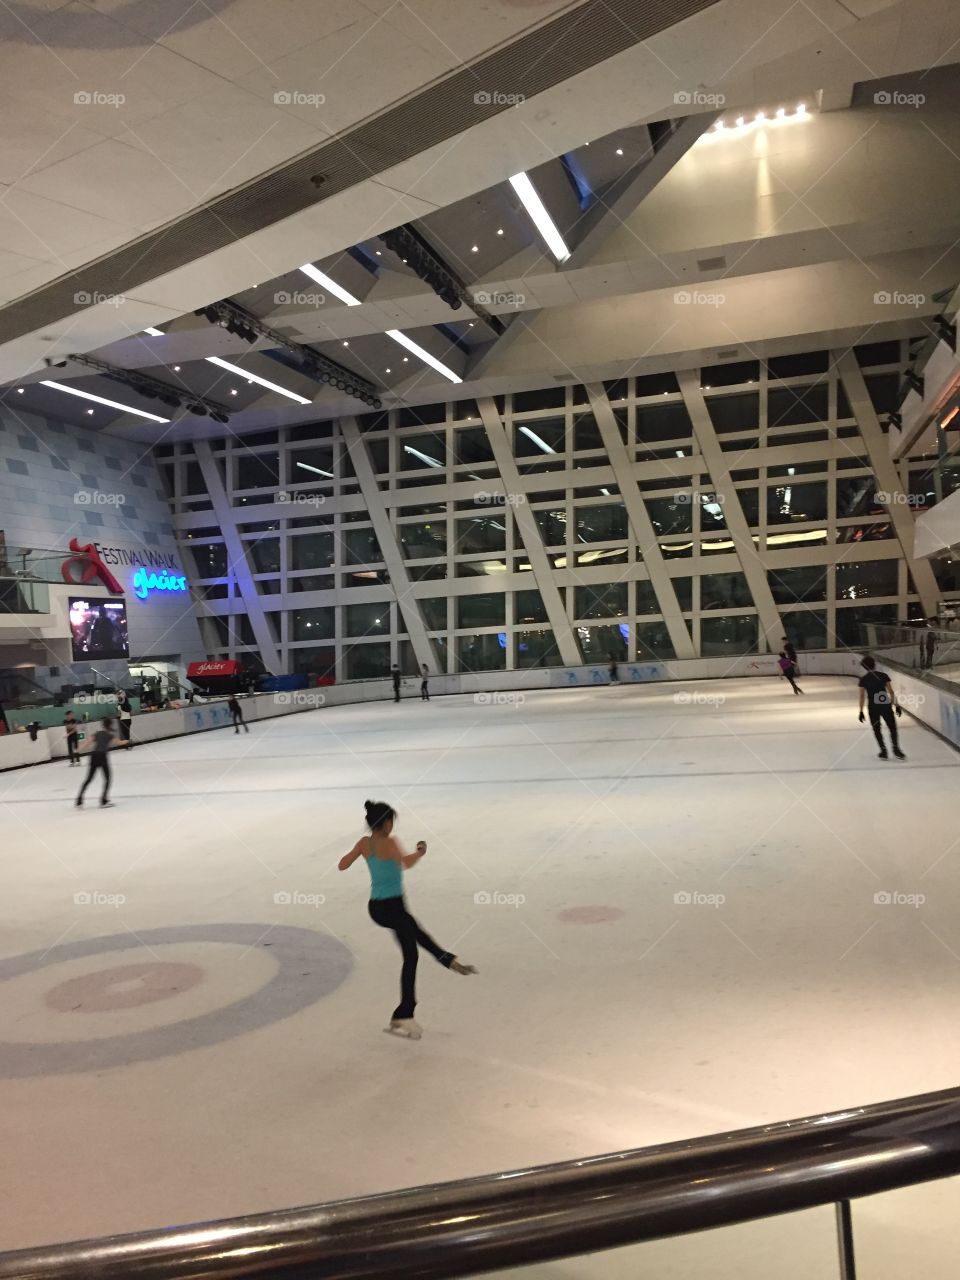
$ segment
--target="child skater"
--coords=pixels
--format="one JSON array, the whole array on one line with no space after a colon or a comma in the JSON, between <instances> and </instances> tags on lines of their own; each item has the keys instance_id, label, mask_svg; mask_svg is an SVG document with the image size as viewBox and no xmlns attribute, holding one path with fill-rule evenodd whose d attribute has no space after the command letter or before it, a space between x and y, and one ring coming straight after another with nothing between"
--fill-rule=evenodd
<instances>
[{"instance_id":1,"label":"child skater","mask_svg":"<svg viewBox=\"0 0 960 1280\"><path fill-rule=\"evenodd\" d=\"M411 1039L421 1039L422 1029L414 1020L416 1001L415 985L419 946L428 951L443 965L459 974L476 974L476 967L461 962L453 953L442 950L409 913L403 895L403 870L415 866L425 855L427 847L424 841L418 842L416 853L405 853L392 833L396 818L395 810L383 802L365 801L365 817L371 835L361 837L351 851L343 856L338 865L343 872L361 857L365 858L371 876L370 917L378 925L394 932L403 956L401 975L401 1001L393 1013L387 1031Z\"/></svg>"}]
</instances>

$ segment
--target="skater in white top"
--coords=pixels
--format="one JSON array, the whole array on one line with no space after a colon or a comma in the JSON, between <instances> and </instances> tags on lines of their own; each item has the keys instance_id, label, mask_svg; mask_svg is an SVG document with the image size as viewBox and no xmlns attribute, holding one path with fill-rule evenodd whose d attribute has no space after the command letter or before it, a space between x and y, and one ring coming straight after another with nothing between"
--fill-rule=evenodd
<instances>
[{"instance_id":1,"label":"skater in white top","mask_svg":"<svg viewBox=\"0 0 960 1280\"><path fill-rule=\"evenodd\" d=\"M403 955L401 978L401 1001L393 1013L387 1031L412 1039L421 1039L422 1030L414 1019L416 1003L415 982L420 946L428 951L445 967L463 975L475 974L477 970L441 948L421 927L407 910L403 892L403 870L414 867L427 853L426 841L419 841L415 853L405 853L392 833L397 813L384 802L366 801L365 806L366 822L372 834L362 837L339 862L339 870L345 871L362 856L366 860L371 878L370 916L379 926L393 930Z\"/></svg>"}]
</instances>

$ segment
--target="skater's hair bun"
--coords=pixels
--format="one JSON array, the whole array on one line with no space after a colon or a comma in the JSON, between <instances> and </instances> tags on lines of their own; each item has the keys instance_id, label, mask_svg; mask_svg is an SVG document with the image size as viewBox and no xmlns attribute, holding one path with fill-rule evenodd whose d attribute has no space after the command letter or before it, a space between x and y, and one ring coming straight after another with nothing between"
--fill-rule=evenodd
<instances>
[{"instance_id":1,"label":"skater's hair bun","mask_svg":"<svg viewBox=\"0 0 960 1280\"><path fill-rule=\"evenodd\" d=\"M367 800L364 805L366 823L373 831L386 821L396 817L395 810L384 802Z\"/></svg>"}]
</instances>

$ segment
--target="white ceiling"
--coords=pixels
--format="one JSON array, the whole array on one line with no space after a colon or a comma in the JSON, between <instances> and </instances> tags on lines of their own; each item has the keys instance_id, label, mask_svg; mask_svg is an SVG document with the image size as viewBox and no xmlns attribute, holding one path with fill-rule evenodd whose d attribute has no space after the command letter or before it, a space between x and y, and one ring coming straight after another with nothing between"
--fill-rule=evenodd
<instances>
[{"instance_id":1,"label":"white ceiling","mask_svg":"<svg viewBox=\"0 0 960 1280\"><path fill-rule=\"evenodd\" d=\"M568 376L606 376L642 355L651 368L714 359L718 349L742 344L796 350L818 332L842 341L908 330L937 307L877 307L872 294L886 288L930 292L960 276L952 213L960 204L960 139L954 70L934 69L960 42L960 6L939 1L723 0L704 13L396 168L135 290L119 306L102 303L0 347L0 377L34 388L46 357L79 350L168 379L175 361L186 384L225 402L233 382L201 361L212 353L235 359L315 400L305 409L243 383L232 428L238 431L356 409L358 403L311 383L192 314L193 308L258 287L245 301L274 325L380 382L386 403L446 398L451 384L423 367L394 370L384 329L399 326L468 378L455 394L466 396ZM276 166L574 4L486 0L463 7L440 0L270 0L208 0L204 8L179 0L1 5L0 158L0 305ZM809 122L696 143L629 215L610 219L585 262L561 271L526 233L510 238L513 254L476 283L523 297L491 311L525 311L526 324L491 349L479 368L430 326L455 321L473 347L480 336L399 263L373 281L343 251L415 218L451 252L459 225L476 237L484 192L501 193L508 174L546 164L586 142L602 148L636 136L635 122L716 111L707 94L720 95L724 117L799 101L848 104L856 81L880 88L909 72L902 84L927 98L922 111L855 100L853 108L813 114ZM274 306L269 299L302 261L313 261L362 296L364 305ZM724 305L694 308L673 302L676 289L723 276ZM109 430L143 439L143 426L109 412L97 420ZM121 106L74 104L76 92L125 95ZM274 103L284 93L324 93L322 106ZM703 272L697 260L725 258L723 272ZM459 201L471 201L471 218L444 214ZM162 338L142 338L147 323L170 326ZM189 421L177 430L194 433L210 425Z\"/></svg>"}]
</instances>

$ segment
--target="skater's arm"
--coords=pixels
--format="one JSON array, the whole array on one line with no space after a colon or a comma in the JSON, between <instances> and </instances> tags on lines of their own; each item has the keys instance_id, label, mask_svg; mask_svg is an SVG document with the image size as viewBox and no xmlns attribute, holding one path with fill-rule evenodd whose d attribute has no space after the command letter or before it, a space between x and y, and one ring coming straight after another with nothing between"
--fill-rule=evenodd
<instances>
[{"instance_id":1,"label":"skater's arm","mask_svg":"<svg viewBox=\"0 0 960 1280\"><path fill-rule=\"evenodd\" d=\"M338 868L341 872L346 870L363 855L363 838L361 838L352 849L341 858L338 864Z\"/></svg>"},{"instance_id":2,"label":"skater's arm","mask_svg":"<svg viewBox=\"0 0 960 1280\"><path fill-rule=\"evenodd\" d=\"M420 841L418 843L416 852L409 854L401 854L401 860L402 864L405 869L409 869L416 865L422 858L425 854L427 849L426 842Z\"/></svg>"},{"instance_id":3,"label":"skater's arm","mask_svg":"<svg viewBox=\"0 0 960 1280\"><path fill-rule=\"evenodd\" d=\"M898 716L902 716L902 710L896 699L896 696L891 682L888 678L886 689L890 700L890 704Z\"/></svg>"}]
</instances>

